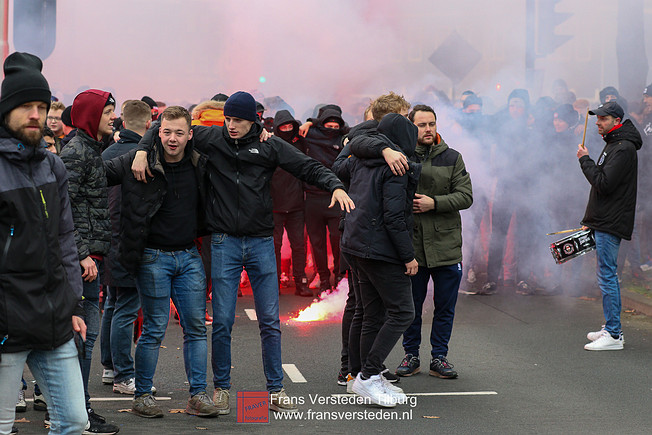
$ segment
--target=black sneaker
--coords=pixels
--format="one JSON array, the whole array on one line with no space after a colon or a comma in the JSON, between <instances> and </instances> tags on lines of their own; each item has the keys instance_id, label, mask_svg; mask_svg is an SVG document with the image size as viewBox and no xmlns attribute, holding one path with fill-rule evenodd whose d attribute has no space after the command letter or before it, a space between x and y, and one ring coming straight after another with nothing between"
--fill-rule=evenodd
<instances>
[{"instance_id":1,"label":"black sneaker","mask_svg":"<svg viewBox=\"0 0 652 435\"><path fill-rule=\"evenodd\" d=\"M340 370L338 374L337 384L341 386L346 386L347 384L347 373L346 373L342 370Z\"/></svg>"},{"instance_id":2,"label":"black sneaker","mask_svg":"<svg viewBox=\"0 0 652 435\"><path fill-rule=\"evenodd\" d=\"M16 426L12 426L12 428L10 434L13 434L18 433L18 428Z\"/></svg>"},{"instance_id":3,"label":"black sneaker","mask_svg":"<svg viewBox=\"0 0 652 435\"><path fill-rule=\"evenodd\" d=\"M96 414L92 408L88 408L88 417L89 419L85 429L82 435L111 435L115 434L119 432L119 428L115 425L106 422L106 420L102 415Z\"/></svg>"},{"instance_id":4,"label":"black sneaker","mask_svg":"<svg viewBox=\"0 0 652 435\"><path fill-rule=\"evenodd\" d=\"M481 289L476 292L477 295L492 295L496 293L497 289L497 284L494 282L488 282L483 285Z\"/></svg>"},{"instance_id":5,"label":"black sneaker","mask_svg":"<svg viewBox=\"0 0 652 435\"><path fill-rule=\"evenodd\" d=\"M400 381L400 378L395 374L390 372L389 369L385 368L380 374L386 380L391 383L395 383Z\"/></svg>"},{"instance_id":6,"label":"black sneaker","mask_svg":"<svg viewBox=\"0 0 652 435\"><path fill-rule=\"evenodd\" d=\"M458 374L453 368L454 366L448 362L445 356L441 355L437 357L432 359L430 365L430 370L429 375L441 378L448 379L452 379L457 378Z\"/></svg>"},{"instance_id":7,"label":"black sneaker","mask_svg":"<svg viewBox=\"0 0 652 435\"><path fill-rule=\"evenodd\" d=\"M519 294L528 296L533 295L534 295L535 291L535 290L534 286L529 285L526 281L521 281L517 284L516 289L516 293Z\"/></svg>"},{"instance_id":8,"label":"black sneaker","mask_svg":"<svg viewBox=\"0 0 652 435\"><path fill-rule=\"evenodd\" d=\"M306 284L297 284L296 287L295 292L294 294L298 296L305 297L314 297L313 293Z\"/></svg>"},{"instance_id":9,"label":"black sneaker","mask_svg":"<svg viewBox=\"0 0 652 435\"><path fill-rule=\"evenodd\" d=\"M414 356L411 354L406 354L400 364L397 368L395 373L399 376L411 376L420 372L420 361L418 356Z\"/></svg>"}]
</instances>

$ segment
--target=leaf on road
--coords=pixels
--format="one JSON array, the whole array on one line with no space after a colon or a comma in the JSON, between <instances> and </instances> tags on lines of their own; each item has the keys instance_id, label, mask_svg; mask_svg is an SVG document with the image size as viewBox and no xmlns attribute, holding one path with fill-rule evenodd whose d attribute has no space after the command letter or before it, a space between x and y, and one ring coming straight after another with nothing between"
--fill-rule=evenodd
<instances>
[{"instance_id":1,"label":"leaf on road","mask_svg":"<svg viewBox=\"0 0 652 435\"><path fill-rule=\"evenodd\" d=\"M167 347L163 345L161 345L160 348L165 349L167 349Z\"/></svg>"},{"instance_id":2,"label":"leaf on road","mask_svg":"<svg viewBox=\"0 0 652 435\"><path fill-rule=\"evenodd\" d=\"M598 298L583 296L582 296L577 299L588 301L596 301L597 299Z\"/></svg>"},{"instance_id":3,"label":"leaf on road","mask_svg":"<svg viewBox=\"0 0 652 435\"><path fill-rule=\"evenodd\" d=\"M131 412L131 409L127 409L129 408L125 409L119 409L118 412Z\"/></svg>"},{"instance_id":4,"label":"leaf on road","mask_svg":"<svg viewBox=\"0 0 652 435\"><path fill-rule=\"evenodd\" d=\"M208 428L206 427L197 427L194 429L201 430L208 430Z\"/></svg>"},{"instance_id":5,"label":"leaf on road","mask_svg":"<svg viewBox=\"0 0 652 435\"><path fill-rule=\"evenodd\" d=\"M170 408L169 413L173 414L180 413L184 413L185 411L185 409L171 409Z\"/></svg>"},{"instance_id":6,"label":"leaf on road","mask_svg":"<svg viewBox=\"0 0 652 435\"><path fill-rule=\"evenodd\" d=\"M25 419L27 418L23 418L14 420L16 423L29 423L32 421Z\"/></svg>"},{"instance_id":7,"label":"leaf on road","mask_svg":"<svg viewBox=\"0 0 652 435\"><path fill-rule=\"evenodd\" d=\"M424 415L423 418L432 419L438 419L441 417L437 416L430 416Z\"/></svg>"}]
</instances>

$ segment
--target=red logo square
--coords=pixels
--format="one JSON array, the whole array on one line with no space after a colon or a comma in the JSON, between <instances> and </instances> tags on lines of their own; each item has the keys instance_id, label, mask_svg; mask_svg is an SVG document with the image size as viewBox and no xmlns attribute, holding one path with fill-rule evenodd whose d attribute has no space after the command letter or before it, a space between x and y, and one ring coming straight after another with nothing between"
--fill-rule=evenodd
<instances>
[{"instance_id":1,"label":"red logo square","mask_svg":"<svg viewBox=\"0 0 652 435\"><path fill-rule=\"evenodd\" d=\"M238 391L236 396L237 416L236 423L269 423L269 393L266 391Z\"/></svg>"}]
</instances>

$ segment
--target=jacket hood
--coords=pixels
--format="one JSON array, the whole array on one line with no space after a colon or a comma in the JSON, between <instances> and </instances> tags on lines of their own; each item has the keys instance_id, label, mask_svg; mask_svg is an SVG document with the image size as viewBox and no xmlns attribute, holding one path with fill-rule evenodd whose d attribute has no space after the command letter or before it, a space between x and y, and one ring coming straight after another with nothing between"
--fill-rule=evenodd
<instances>
[{"instance_id":1,"label":"jacket hood","mask_svg":"<svg viewBox=\"0 0 652 435\"><path fill-rule=\"evenodd\" d=\"M409 157L413 156L415 151L418 135L418 129L413 123L403 116L398 114L391 113L384 116L378 125L378 131L386 136L395 144L399 146L404 153Z\"/></svg>"},{"instance_id":2,"label":"jacket hood","mask_svg":"<svg viewBox=\"0 0 652 435\"><path fill-rule=\"evenodd\" d=\"M299 131L299 123L292 115L288 110L279 110L276 114L274 118L274 134L279 137L286 141L291 143L291 141L295 138ZM291 123L293 127L291 131L283 132L278 130L277 127L286 123Z\"/></svg>"},{"instance_id":3,"label":"jacket hood","mask_svg":"<svg viewBox=\"0 0 652 435\"><path fill-rule=\"evenodd\" d=\"M109 98L113 98L110 92L95 89L91 89L78 94L74 101L71 112L71 118L74 126L86 132L91 138L96 139L99 125L103 110L106 105Z\"/></svg>"},{"instance_id":4,"label":"jacket hood","mask_svg":"<svg viewBox=\"0 0 652 435\"><path fill-rule=\"evenodd\" d=\"M334 119L340 124L340 129L344 127L344 121L341 116L341 112L340 112L335 109L329 108L322 111L321 115L318 119L318 125L323 126L327 119Z\"/></svg>"},{"instance_id":5,"label":"jacket hood","mask_svg":"<svg viewBox=\"0 0 652 435\"><path fill-rule=\"evenodd\" d=\"M619 141L624 140L632 142L635 146L637 150L641 149L642 145L642 139L640 134L629 118L622 123L622 127L612 131L603 137L606 143L610 143Z\"/></svg>"}]
</instances>

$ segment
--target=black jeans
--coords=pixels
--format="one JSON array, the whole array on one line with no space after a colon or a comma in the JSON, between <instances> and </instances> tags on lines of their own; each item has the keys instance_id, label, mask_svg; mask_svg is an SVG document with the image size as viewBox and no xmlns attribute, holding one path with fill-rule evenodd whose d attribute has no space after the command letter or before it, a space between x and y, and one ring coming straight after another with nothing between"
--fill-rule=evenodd
<instances>
[{"instance_id":1,"label":"black jeans","mask_svg":"<svg viewBox=\"0 0 652 435\"><path fill-rule=\"evenodd\" d=\"M281 249L283 238L284 228L287 232L292 254L292 267L295 284L299 284L303 278L306 278L305 270L306 262L306 251L304 225L304 210L285 213L273 213L274 223L274 245L276 257L277 275L280 279L281 273Z\"/></svg>"},{"instance_id":2,"label":"black jeans","mask_svg":"<svg viewBox=\"0 0 652 435\"><path fill-rule=\"evenodd\" d=\"M379 374L383 369L383 363L400 337L412 322L415 316L410 277L405 274L405 265L386 262L380 260L366 259L351 255L351 263L358 275L360 295L363 307L362 331L360 337L360 356L362 364L362 373L365 378Z\"/></svg>"},{"instance_id":3,"label":"black jeans","mask_svg":"<svg viewBox=\"0 0 652 435\"><path fill-rule=\"evenodd\" d=\"M328 206L332 198L327 195L313 195L307 194L305 202L305 217L306 229L310 240L316 270L319 275L322 284L329 286L330 273L328 265L326 229L328 230L332 253L333 253L335 274L339 274L340 260L340 249L339 245L340 239L339 223L341 218L341 214L339 206L335 206L329 210Z\"/></svg>"}]
</instances>

